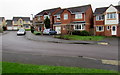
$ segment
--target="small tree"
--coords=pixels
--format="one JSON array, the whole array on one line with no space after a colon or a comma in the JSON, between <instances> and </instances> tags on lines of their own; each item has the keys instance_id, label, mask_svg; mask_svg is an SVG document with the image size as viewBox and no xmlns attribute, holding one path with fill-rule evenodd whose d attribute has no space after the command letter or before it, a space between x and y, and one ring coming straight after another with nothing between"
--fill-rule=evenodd
<instances>
[{"instance_id":1,"label":"small tree","mask_svg":"<svg viewBox=\"0 0 120 75\"><path fill-rule=\"evenodd\" d=\"M45 20L44 21L44 22L46 29L50 28L50 20L47 16Z\"/></svg>"},{"instance_id":2,"label":"small tree","mask_svg":"<svg viewBox=\"0 0 120 75\"><path fill-rule=\"evenodd\" d=\"M32 25L31 27L31 31L33 34L34 30L34 27Z\"/></svg>"}]
</instances>

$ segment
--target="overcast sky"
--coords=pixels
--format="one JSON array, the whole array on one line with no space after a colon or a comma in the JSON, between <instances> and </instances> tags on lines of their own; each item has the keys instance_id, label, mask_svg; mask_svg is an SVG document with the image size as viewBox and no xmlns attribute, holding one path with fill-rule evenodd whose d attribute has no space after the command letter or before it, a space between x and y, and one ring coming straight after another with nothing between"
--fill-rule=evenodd
<instances>
[{"instance_id":1,"label":"overcast sky","mask_svg":"<svg viewBox=\"0 0 120 75\"><path fill-rule=\"evenodd\" d=\"M102 7L107 7L111 4L116 5L118 5L119 0L0 0L0 15L1 17L5 17L7 19L12 19L14 15L15 16L27 17L31 17L32 18L31 14L35 14L34 15L38 13L43 10L48 9L59 7L64 8L73 7L85 5L90 4L91 4L94 12L95 8Z\"/></svg>"}]
</instances>

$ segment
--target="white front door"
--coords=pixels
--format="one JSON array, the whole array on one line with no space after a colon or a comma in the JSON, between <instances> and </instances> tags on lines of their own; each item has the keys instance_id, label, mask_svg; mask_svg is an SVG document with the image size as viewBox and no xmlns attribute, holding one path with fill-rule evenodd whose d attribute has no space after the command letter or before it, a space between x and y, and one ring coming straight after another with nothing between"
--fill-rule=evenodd
<instances>
[{"instance_id":1,"label":"white front door","mask_svg":"<svg viewBox=\"0 0 120 75\"><path fill-rule=\"evenodd\" d=\"M111 31L112 35L116 35L117 33L117 27L116 26L112 26Z\"/></svg>"}]
</instances>

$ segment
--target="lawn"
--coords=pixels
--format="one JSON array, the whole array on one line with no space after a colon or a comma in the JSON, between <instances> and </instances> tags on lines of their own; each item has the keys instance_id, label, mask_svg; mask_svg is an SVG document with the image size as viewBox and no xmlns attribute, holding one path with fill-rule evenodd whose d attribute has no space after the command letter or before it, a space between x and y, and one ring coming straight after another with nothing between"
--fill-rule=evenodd
<instances>
[{"instance_id":1,"label":"lawn","mask_svg":"<svg viewBox=\"0 0 120 75\"><path fill-rule=\"evenodd\" d=\"M24 29L27 31L31 31L31 29Z\"/></svg>"},{"instance_id":2,"label":"lawn","mask_svg":"<svg viewBox=\"0 0 120 75\"><path fill-rule=\"evenodd\" d=\"M89 41L100 41L104 39L106 37L102 36L85 36L73 35L65 35L61 37L68 40L76 40ZM56 38L60 38L60 36L55 36Z\"/></svg>"},{"instance_id":3,"label":"lawn","mask_svg":"<svg viewBox=\"0 0 120 75\"><path fill-rule=\"evenodd\" d=\"M40 35L42 33L38 31L34 31L35 36L36 35Z\"/></svg>"},{"instance_id":4,"label":"lawn","mask_svg":"<svg viewBox=\"0 0 120 75\"><path fill-rule=\"evenodd\" d=\"M39 65L25 64L17 63L3 62L2 65L2 73L117 73L117 71L104 70L98 69L89 69L85 68L71 67L56 66Z\"/></svg>"}]
</instances>

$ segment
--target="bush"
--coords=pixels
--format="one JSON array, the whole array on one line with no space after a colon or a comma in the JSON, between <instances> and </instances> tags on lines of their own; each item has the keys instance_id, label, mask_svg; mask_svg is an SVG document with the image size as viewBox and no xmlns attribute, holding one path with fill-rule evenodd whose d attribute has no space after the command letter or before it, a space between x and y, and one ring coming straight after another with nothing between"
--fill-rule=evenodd
<instances>
[{"instance_id":1,"label":"bush","mask_svg":"<svg viewBox=\"0 0 120 75\"><path fill-rule=\"evenodd\" d=\"M81 31L81 36L90 36L90 33L87 31Z\"/></svg>"},{"instance_id":2,"label":"bush","mask_svg":"<svg viewBox=\"0 0 120 75\"><path fill-rule=\"evenodd\" d=\"M79 31L73 31L72 34L75 35L81 35L81 32Z\"/></svg>"},{"instance_id":3,"label":"bush","mask_svg":"<svg viewBox=\"0 0 120 75\"><path fill-rule=\"evenodd\" d=\"M72 34L75 35L86 36L90 36L90 33L87 31L73 31Z\"/></svg>"},{"instance_id":4,"label":"bush","mask_svg":"<svg viewBox=\"0 0 120 75\"><path fill-rule=\"evenodd\" d=\"M4 25L3 27L3 31L7 30L7 29Z\"/></svg>"},{"instance_id":5,"label":"bush","mask_svg":"<svg viewBox=\"0 0 120 75\"><path fill-rule=\"evenodd\" d=\"M35 27L31 26L31 33L34 33L34 28Z\"/></svg>"}]
</instances>

